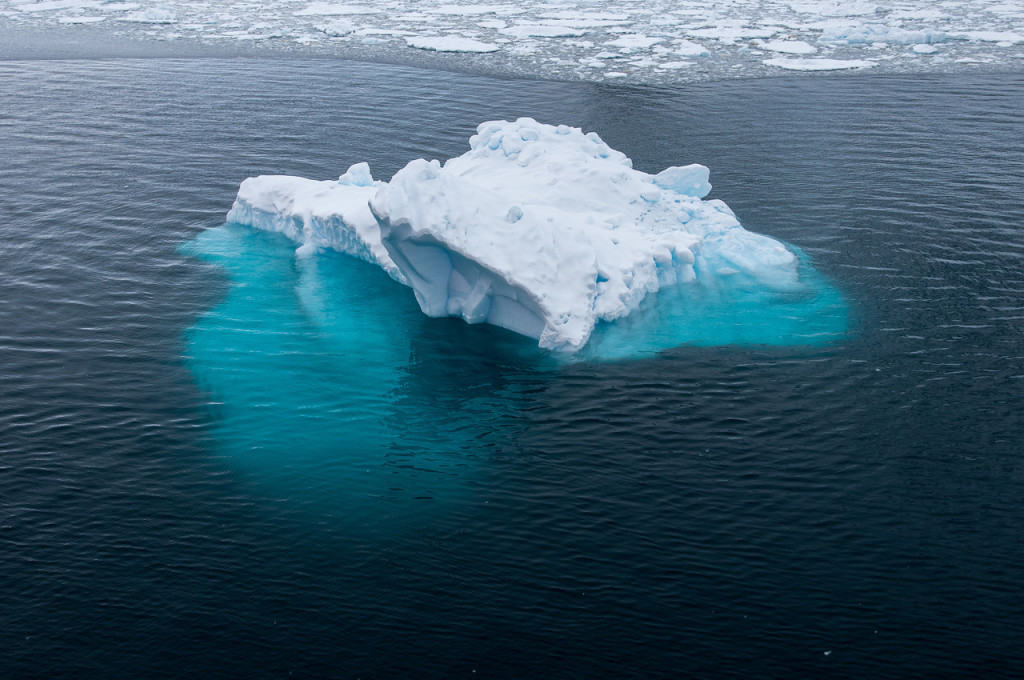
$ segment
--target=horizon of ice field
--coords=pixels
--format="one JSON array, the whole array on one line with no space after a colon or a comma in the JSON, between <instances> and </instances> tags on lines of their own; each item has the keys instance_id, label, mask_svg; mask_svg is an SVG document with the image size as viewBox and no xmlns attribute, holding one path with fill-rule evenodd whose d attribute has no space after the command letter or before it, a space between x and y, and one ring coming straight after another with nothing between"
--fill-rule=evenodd
<instances>
[{"instance_id":1,"label":"horizon of ice field","mask_svg":"<svg viewBox=\"0 0 1024 680\"><path fill-rule=\"evenodd\" d=\"M967 0L886 2L863 0L618 0L532 0L516 3L439 0L385 0L381 2L298 0L221 2L149 0L0 0L0 35L8 37L6 51L0 45L0 58L18 58L28 54L48 56L47 38L59 37L59 54L100 56L136 55L141 47L164 46L164 53L285 53L318 55L559 80L661 84L782 75L796 71L836 71L890 73L1024 68L1024 3L1017 0Z\"/></svg>"}]
</instances>

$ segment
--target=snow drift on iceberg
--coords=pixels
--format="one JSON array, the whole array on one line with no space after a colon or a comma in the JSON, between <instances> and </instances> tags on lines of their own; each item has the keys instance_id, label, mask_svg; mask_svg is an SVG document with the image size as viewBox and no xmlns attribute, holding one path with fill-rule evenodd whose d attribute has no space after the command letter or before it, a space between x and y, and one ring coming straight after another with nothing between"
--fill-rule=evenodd
<instances>
[{"instance_id":1,"label":"snow drift on iceberg","mask_svg":"<svg viewBox=\"0 0 1024 680\"><path fill-rule=\"evenodd\" d=\"M671 167L655 175L634 170L629 158L605 144L597 134L522 118L514 122L497 121L480 124L467 153L444 162L413 160L387 183L373 180L366 164L357 164L337 181L316 181L293 177L265 176L245 180L227 220L284 233L301 244L300 252L327 246L381 266L397 281L412 287L421 309L429 316L458 316L470 323L490 323L536 339L545 348L575 352L586 344L597 323L629 315L647 296L666 286L739 280L780 292L800 289L798 258L778 241L745 230L723 201L703 199L711 189L708 168L698 165Z\"/></svg>"}]
</instances>

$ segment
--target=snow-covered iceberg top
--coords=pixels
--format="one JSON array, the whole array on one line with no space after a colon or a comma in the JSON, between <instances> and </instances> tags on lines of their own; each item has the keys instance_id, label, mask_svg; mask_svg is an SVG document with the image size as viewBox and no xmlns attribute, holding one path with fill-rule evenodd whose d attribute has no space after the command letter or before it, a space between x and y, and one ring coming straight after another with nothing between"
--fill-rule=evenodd
<instances>
[{"instance_id":1,"label":"snow-covered iceberg top","mask_svg":"<svg viewBox=\"0 0 1024 680\"><path fill-rule=\"evenodd\" d=\"M541 124L531 118L481 123L467 153L444 162L413 160L387 183L372 180L367 165L358 163L336 182L277 176L245 179L227 220L285 233L302 245L299 251L327 246L382 266L395 280L412 287L421 308L429 316L459 316L471 323L487 322L537 339L542 347L573 352L585 345L597 323L627 316L646 297L666 286L715 283L743 277L755 285L778 290L799 289L798 258L778 241L745 230L723 201L703 199L711 189L708 168L698 165L672 167L653 175L633 169L629 158L605 144L598 135L572 127Z\"/></svg>"}]
</instances>

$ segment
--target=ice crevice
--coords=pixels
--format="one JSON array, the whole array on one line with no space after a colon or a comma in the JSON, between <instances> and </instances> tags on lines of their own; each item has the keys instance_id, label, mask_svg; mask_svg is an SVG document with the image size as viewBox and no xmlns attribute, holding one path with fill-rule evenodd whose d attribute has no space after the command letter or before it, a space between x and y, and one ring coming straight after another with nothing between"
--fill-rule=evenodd
<instances>
[{"instance_id":1,"label":"ice crevice","mask_svg":"<svg viewBox=\"0 0 1024 680\"><path fill-rule=\"evenodd\" d=\"M608 146L596 133L521 118L515 121L492 121L480 124L467 152L443 163L416 158L385 182L372 179L367 165L360 162L334 182L283 176L262 176L244 180L227 220L282 233L298 243L301 255L328 247L378 265L398 282L411 287L422 311L431 317L456 316L470 323L489 323L535 339L541 347L571 353L584 347L597 324L630 315L642 301L667 286L690 285L718 286L726 280L778 291L800 290L799 258L779 241L746 230L721 200L704 200L711 189L708 168L701 165L673 166L653 175L634 169L628 156Z\"/></svg>"}]
</instances>

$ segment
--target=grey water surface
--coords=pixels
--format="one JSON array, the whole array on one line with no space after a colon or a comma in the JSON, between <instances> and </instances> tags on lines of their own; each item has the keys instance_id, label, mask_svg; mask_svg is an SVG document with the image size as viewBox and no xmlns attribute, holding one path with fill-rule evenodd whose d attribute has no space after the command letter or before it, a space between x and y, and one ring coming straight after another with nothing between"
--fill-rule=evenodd
<instances>
[{"instance_id":1,"label":"grey water surface","mask_svg":"<svg viewBox=\"0 0 1024 680\"><path fill-rule=\"evenodd\" d=\"M654 677L1019 677L1024 623L1024 81L1020 74L772 79L660 89L507 80L334 60L264 58L0 62L0 663L9 677L649 678ZM410 294L365 265L327 255L304 262L281 237L220 226L242 178L274 172L331 179L364 159L385 180L411 159L458 156L479 121L525 115L593 130L648 172L695 161L711 167L714 190L748 228L792 243L841 291L851 311L849 333L827 346L683 346L640 361L557 363L499 331L421 317Z\"/></svg>"}]
</instances>

